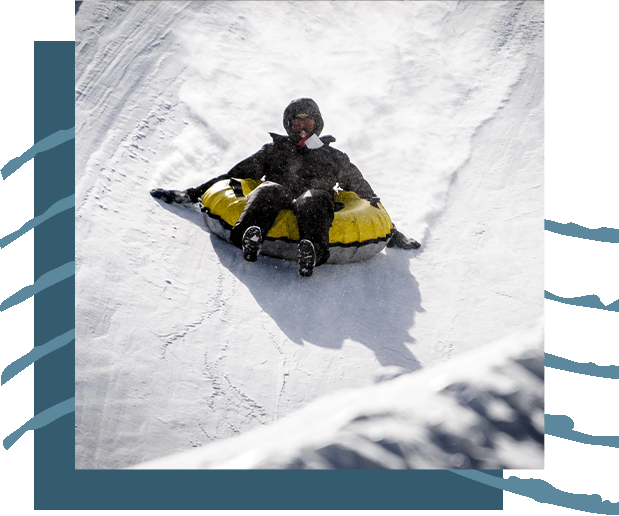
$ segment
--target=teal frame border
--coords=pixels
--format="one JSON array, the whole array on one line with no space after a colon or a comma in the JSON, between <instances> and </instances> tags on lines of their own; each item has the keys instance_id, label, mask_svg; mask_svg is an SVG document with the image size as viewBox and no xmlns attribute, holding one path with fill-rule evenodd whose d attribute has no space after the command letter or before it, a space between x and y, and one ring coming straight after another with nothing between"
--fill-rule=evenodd
<instances>
[{"instance_id":1,"label":"teal frame border","mask_svg":"<svg viewBox=\"0 0 619 516\"><path fill-rule=\"evenodd\" d=\"M34 294L34 343L37 349L64 335L64 341L34 362L34 417L25 431L34 429L34 509L478 509L503 509L503 491L446 471L106 471L75 470L74 410L75 382L75 333L75 259L74 198L73 207L55 215L34 228L34 280L55 272L51 285ZM34 42L34 144L56 134L61 142L34 157L35 180L34 217L40 217L55 203L75 196L75 139L66 140L67 130L75 125L74 83L75 65L75 46L73 41ZM7 453L21 454L30 441L17 437ZM502 478L502 471L488 471L490 475ZM58 272L64 266L65 275Z\"/></svg>"}]
</instances>

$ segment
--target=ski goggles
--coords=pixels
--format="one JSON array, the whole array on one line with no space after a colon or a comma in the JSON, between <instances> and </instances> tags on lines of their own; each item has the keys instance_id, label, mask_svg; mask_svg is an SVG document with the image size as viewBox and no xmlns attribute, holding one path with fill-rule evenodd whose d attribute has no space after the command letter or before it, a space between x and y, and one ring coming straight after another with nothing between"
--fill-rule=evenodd
<instances>
[{"instance_id":1,"label":"ski goggles","mask_svg":"<svg viewBox=\"0 0 619 516\"><path fill-rule=\"evenodd\" d=\"M312 118L294 118L291 123L293 131L298 133L301 129L305 129L305 131L310 132L314 129L315 123Z\"/></svg>"}]
</instances>

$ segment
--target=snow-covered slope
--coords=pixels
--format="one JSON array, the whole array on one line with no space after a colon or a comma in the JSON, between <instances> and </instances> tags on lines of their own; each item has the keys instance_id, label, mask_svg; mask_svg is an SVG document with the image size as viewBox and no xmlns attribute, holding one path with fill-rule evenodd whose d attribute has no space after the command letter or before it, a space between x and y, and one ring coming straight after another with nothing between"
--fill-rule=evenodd
<instances>
[{"instance_id":1,"label":"snow-covered slope","mask_svg":"<svg viewBox=\"0 0 619 516\"><path fill-rule=\"evenodd\" d=\"M517 330L543 315L543 4L539 2L440 2L129 2L82 2L76 21L76 468L121 468L226 438L274 421L340 389L367 387L378 374L427 368ZM320 267L310 279L298 277L295 264L264 258L253 264L244 262L240 252L207 232L199 211L162 205L147 194L155 186L185 188L224 172L268 141L268 131L282 132L281 115L289 101L302 95L316 99L325 119L324 134L332 134L375 189L399 229L423 242L419 251L388 250L365 263Z\"/></svg>"}]
</instances>

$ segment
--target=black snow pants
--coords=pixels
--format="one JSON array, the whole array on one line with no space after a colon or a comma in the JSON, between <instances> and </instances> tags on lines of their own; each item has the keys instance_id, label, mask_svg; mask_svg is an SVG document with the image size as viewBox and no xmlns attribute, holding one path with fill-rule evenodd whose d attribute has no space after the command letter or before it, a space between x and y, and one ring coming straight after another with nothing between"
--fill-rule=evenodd
<instances>
[{"instance_id":1,"label":"black snow pants","mask_svg":"<svg viewBox=\"0 0 619 516\"><path fill-rule=\"evenodd\" d=\"M278 183L266 181L251 192L247 197L246 205L238 220L231 231L230 240L233 245L241 249L243 233L251 226L259 226L264 238L272 226L279 212L284 209L292 209L297 220L300 238L310 240L315 248L318 266L329 258L329 230L334 219L334 208L333 193L325 190L308 190L298 197L294 198L290 191Z\"/></svg>"}]
</instances>

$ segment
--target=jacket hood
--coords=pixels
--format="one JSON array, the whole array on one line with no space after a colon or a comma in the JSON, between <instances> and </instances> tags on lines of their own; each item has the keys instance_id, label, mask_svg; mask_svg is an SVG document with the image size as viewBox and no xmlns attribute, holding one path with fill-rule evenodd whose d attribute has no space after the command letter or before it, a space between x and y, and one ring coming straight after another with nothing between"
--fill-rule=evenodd
<instances>
[{"instance_id":1,"label":"jacket hood","mask_svg":"<svg viewBox=\"0 0 619 516\"><path fill-rule=\"evenodd\" d=\"M310 115L314 120L315 125L314 127L313 134L319 136L324 126L324 122L321 115L319 108L315 101L309 98L300 98L292 101L287 107L284 112L283 119L283 124L288 136L293 137L294 134L292 130L292 120L297 114L304 113Z\"/></svg>"}]
</instances>

